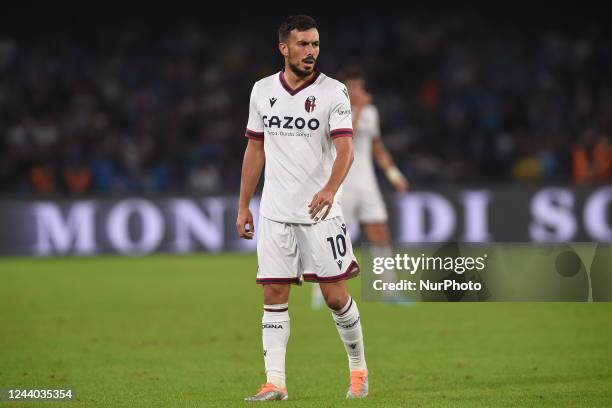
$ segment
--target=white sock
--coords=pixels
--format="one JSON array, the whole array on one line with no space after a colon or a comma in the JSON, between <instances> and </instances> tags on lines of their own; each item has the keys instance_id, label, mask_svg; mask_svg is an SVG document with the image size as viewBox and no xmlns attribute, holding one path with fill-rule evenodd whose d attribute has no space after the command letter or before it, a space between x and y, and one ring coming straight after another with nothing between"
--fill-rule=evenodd
<instances>
[{"instance_id":1,"label":"white sock","mask_svg":"<svg viewBox=\"0 0 612 408\"><path fill-rule=\"evenodd\" d=\"M382 257L386 258L393 257L393 252L390 244L383 245L371 245L371 252L372 258L377 258ZM381 276L384 282L392 282L396 281L396 269L388 270Z\"/></svg>"},{"instance_id":2,"label":"white sock","mask_svg":"<svg viewBox=\"0 0 612 408\"><path fill-rule=\"evenodd\" d=\"M393 257L393 252L390 244L386 244L380 245L376 244L372 244L370 248L371 248L371 251L372 257Z\"/></svg>"},{"instance_id":3,"label":"white sock","mask_svg":"<svg viewBox=\"0 0 612 408\"><path fill-rule=\"evenodd\" d=\"M288 310L288 303L283 304L264 305L264 311L262 321L262 340L264 352L264 360L267 378L267 382L282 388L286 388L285 379L285 358L286 348L290 333L290 320Z\"/></svg>"},{"instance_id":4,"label":"white sock","mask_svg":"<svg viewBox=\"0 0 612 408\"><path fill-rule=\"evenodd\" d=\"M312 283L311 302L311 307L315 309L321 308L325 305L325 301L321 290L319 284L315 283L313 285Z\"/></svg>"},{"instance_id":5,"label":"white sock","mask_svg":"<svg viewBox=\"0 0 612 408\"><path fill-rule=\"evenodd\" d=\"M382 257L386 258L393 257L393 252L392 248L390 244L386 244L382 245L372 245L371 250L372 258ZM387 269L383 274L379 276L384 283L390 283L398 281L398 276L397 272L395 268L391 269ZM395 299L400 300L403 298L408 301L408 296L403 296L401 292L393 291L389 290L385 290L382 294L383 300L391 300Z\"/></svg>"},{"instance_id":6,"label":"white sock","mask_svg":"<svg viewBox=\"0 0 612 408\"><path fill-rule=\"evenodd\" d=\"M350 297L347 303L342 309L335 311L332 310L332 316L336 324L337 329L345 347L348 357L350 371L359 370L367 370L364 352L364 345L360 317L356 302Z\"/></svg>"}]
</instances>

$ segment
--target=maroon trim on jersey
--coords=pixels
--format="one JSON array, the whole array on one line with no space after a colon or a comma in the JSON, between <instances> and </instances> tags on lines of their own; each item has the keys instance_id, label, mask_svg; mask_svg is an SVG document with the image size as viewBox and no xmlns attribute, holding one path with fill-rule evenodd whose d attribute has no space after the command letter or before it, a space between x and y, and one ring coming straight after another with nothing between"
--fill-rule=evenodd
<instances>
[{"instance_id":1,"label":"maroon trim on jersey","mask_svg":"<svg viewBox=\"0 0 612 408\"><path fill-rule=\"evenodd\" d=\"M245 136L248 138L261 141L264 140L264 133L262 132L255 132L247 128L246 131Z\"/></svg>"},{"instance_id":2,"label":"maroon trim on jersey","mask_svg":"<svg viewBox=\"0 0 612 408\"><path fill-rule=\"evenodd\" d=\"M310 282L329 283L337 282L343 280L350 279L357 276L360 271L359 265L355 261L351 261L351 263L347 269L345 273L339 275L328 277L320 277L315 274L303 274L304 281Z\"/></svg>"},{"instance_id":3,"label":"maroon trim on jersey","mask_svg":"<svg viewBox=\"0 0 612 408\"><path fill-rule=\"evenodd\" d=\"M340 129L335 129L330 132L330 137L333 139L341 137L353 137L353 130L350 128L338 128Z\"/></svg>"},{"instance_id":4,"label":"maroon trim on jersey","mask_svg":"<svg viewBox=\"0 0 612 408\"><path fill-rule=\"evenodd\" d=\"M269 312L283 312L288 311L288 307L279 309L265 308L264 306L264 311Z\"/></svg>"},{"instance_id":5,"label":"maroon trim on jersey","mask_svg":"<svg viewBox=\"0 0 612 408\"><path fill-rule=\"evenodd\" d=\"M264 284L262 285L269 284L299 284L299 278L257 278L256 281L257 284Z\"/></svg>"},{"instance_id":6,"label":"maroon trim on jersey","mask_svg":"<svg viewBox=\"0 0 612 408\"><path fill-rule=\"evenodd\" d=\"M289 94L293 96L314 83L319 76L320 74L319 70L315 70L314 74L311 79L310 79L297 88L293 90L285 80L283 74L284 70L280 72L279 73L279 77L281 84L283 87Z\"/></svg>"},{"instance_id":7,"label":"maroon trim on jersey","mask_svg":"<svg viewBox=\"0 0 612 408\"><path fill-rule=\"evenodd\" d=\"M340 128L332 130L331 130L330 134L333 135L337 133L353 133L353 129L351 128Z\"/></svg>"}]
</instances>

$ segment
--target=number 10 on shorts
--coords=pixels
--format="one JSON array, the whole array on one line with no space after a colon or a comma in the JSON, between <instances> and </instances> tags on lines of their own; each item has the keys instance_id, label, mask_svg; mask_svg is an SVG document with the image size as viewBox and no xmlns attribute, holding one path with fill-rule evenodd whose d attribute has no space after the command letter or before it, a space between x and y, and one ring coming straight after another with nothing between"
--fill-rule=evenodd
<instances>
[{"instance_id":1,"label":"number 10 on shorts","mask_svg":"<svg viewBox=\"0 0 612 408\"><path fill-rule=\"evenodd\" d=\"M325 240L330 244L334 260L338 261L338 254L342 259L346 254L346 240L343 234L339 234L334 237L329 237ZM338 266L341 268L341 261Z\"/></svg>"}]
</instances>

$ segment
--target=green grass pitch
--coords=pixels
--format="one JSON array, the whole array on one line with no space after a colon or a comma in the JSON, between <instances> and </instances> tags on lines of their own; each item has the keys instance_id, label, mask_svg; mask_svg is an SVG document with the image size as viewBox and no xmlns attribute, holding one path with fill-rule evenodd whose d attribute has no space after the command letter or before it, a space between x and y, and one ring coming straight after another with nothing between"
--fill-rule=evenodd
<instances>
[{"instance_id":1,"label":"green grass pitch","mask_svg":"<svg viewBox=\"0 0 612 408\"><path fill-rule=\"evenodd\" d=\"M0 403L0 407L209 407L245 406L242 398L255 392L264 381L261 341L261 289L254 283L255 255L218 254L185 256L163 255L140 258L109 257L48 259L0 258L0 387L34 388L73 387L79 400L73 403ZM612 303L473 303L469 304L421 303L409 307L360 301L370 379L371 395L364 401L346 401L344 397L348 382L347 359L328 310L310 310L310 286L299 287L293 287L290 304L291 330L287 358L289 401L277 403L287 407L337 407L342 406L405 407L612 406ZM359 278L349 282L353 296L360 300Z\"/></svg>"}]
</instances>

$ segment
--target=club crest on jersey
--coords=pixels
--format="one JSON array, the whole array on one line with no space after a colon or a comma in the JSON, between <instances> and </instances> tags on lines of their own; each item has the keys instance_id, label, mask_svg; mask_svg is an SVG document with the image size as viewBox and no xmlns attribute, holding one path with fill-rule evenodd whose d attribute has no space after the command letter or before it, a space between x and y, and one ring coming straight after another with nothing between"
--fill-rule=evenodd
<instances>
[{"instance_id":1,"label":"club crest on jersey","mask_svg":"<svg viewBox=\"0 0 612 408\"><path fill-rule=\"evenodd\" d=\"M316 105L315 103L316 99L314 96L310 96L306 99L305 104L305 110L310 113L314 111Z\"/></svg>"}]
</instances>

